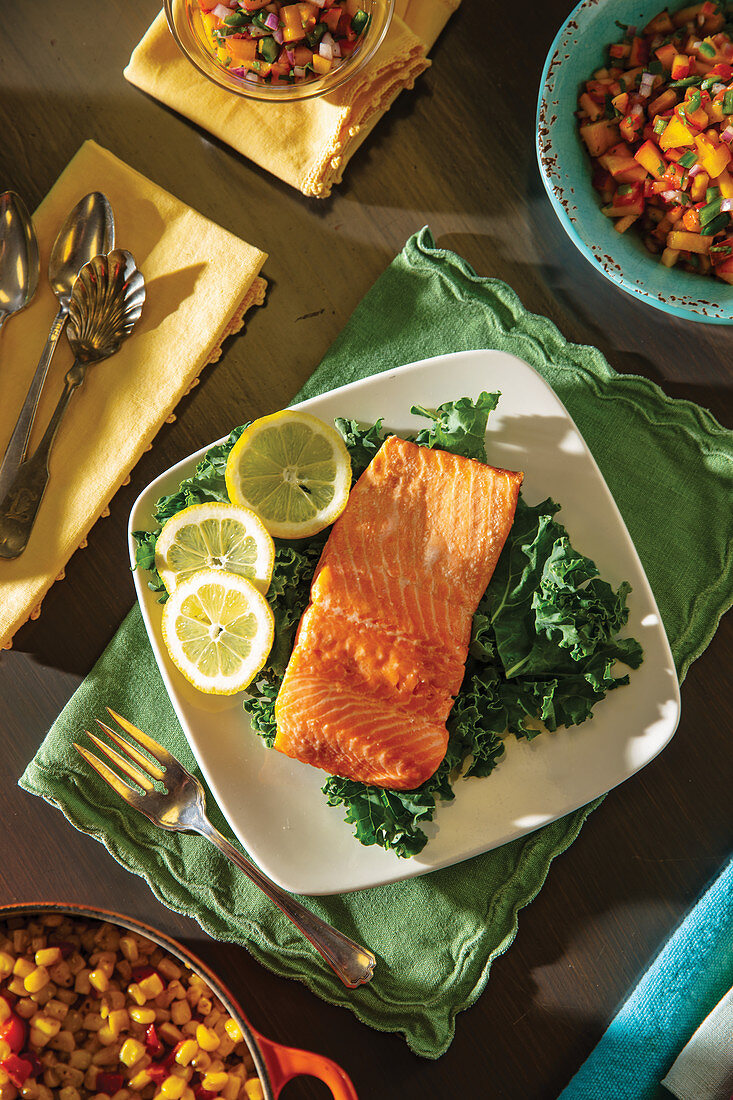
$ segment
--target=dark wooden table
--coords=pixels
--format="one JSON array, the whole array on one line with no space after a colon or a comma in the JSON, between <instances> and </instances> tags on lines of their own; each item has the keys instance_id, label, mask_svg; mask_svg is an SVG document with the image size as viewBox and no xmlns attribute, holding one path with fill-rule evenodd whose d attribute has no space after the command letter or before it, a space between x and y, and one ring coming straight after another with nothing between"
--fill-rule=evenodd
<instances>
[{"instance_id":1,"label":"dark wooden table","mask_svg":"<svg viewBox=\"0 0 733 1100\"><path fill-rule=\"evenodd\" d=\"M691 398L733 426L730 331L676 320L641 306L612 287L579 255L554 217L540 182L534 151L535 102L543 58L570 0L548 0L512 24L499 0L465 0L433 51L434 65L394 107L352 161L343 184L329 201L308 200L125 83L121 73L128 55L158 10L159 0L76 0L34 6L6 1L0 4L0 189L15 188L33 209L84 140L91 137L214 220L268 252L269 299L178 411L112 503L111 517L99 523L44 602L42 618L19 631L13 650L0 658L0 807L0 900L74 899L140 916L183 940L228 975L256 1027L275 1038L328 1054L347 1068L362 1098L413 1100L443 1096L552 1100L594 1046L620 1002L729 853L732 621L728 618L683 685L683 722L663 755L607 798L567 854L557 860L537 900L522 913L515 945L495 963L487 989L476 1006L458 1017L456 1041L435 1064L413 1056L400 1038L374 1032L294 983L278 979L239 949L213 942L193 922L176 916L155 902L144 882L122 870L99 844L71 828L58 811L17 789L17 779L53 720L109 641L134 598L124 538L128 513L139 491L162 470L239 422L285 405L317 364L361 298L412 232L428 222L439 244L460 252L479 273L504 278L530 309L550 316L569 340L597 345L617 370L652 377L670 396ZM286 1097L324 1097L328 1090L307 1078L287 1087ZM474 26L499 20L489 55L478 46Z\"/></svg>"}]
</instances>

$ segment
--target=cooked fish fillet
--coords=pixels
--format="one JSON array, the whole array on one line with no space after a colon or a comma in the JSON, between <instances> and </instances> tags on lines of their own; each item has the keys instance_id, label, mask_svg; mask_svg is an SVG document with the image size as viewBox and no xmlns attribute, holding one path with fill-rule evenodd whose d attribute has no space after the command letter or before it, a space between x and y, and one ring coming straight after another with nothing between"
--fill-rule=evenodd
<instances>
[{"instance_id":1,"label":"cooked fish fillet","mask_svg":"<svg viewBox=\"0 0 733 1100\"><path fill-rule=\"evenodd\" d=\"M353 489L345 511L334 526L322 554L276 706L277 733L274 745L280 752L338 775L387 788L414 789L433 774L445 754L448 736L445 723L463 677L473 614L489 581L512 523L523 475L415 444L390 436Z\"/></svg>"}]
</instances>

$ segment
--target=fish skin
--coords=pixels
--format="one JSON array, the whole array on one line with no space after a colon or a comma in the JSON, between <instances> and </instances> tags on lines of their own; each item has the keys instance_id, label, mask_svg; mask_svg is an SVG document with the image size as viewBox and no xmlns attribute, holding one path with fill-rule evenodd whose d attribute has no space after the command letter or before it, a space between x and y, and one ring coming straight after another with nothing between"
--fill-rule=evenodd
<instances>
[{"instance_id":1,"label":"fish skin","mask_svg":"<svg viewBox=\"0 0 733 1100\"><path fill-rule=\"evenodd\" d=\"M358 481L325 546L311 587L311 602L302 617L292 655L276 703L276 750L334 774L374 785L409 791L431 777L445 755L448 737L445 723L463 678L473 615L490 579L511 526L523 475L390 436Z\"/></svg>"}]
</instances>

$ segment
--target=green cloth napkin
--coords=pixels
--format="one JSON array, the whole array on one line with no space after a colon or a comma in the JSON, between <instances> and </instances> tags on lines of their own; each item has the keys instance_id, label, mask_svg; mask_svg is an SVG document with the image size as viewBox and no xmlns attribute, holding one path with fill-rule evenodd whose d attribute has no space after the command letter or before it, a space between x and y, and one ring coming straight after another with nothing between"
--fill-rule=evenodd
<instances>
[{"instance_id":1,"label":"green cloth napkin","mask_svg":"<svg viewBox=\"0 0 733 1100\"><path fill-rule=\"evenodd\" d=\"M378 954L378 967L371 985L347 992L293 928L235 869L201 838L159 833L142 816L129 813L75 754L71 743L109 704L161 740L191 768L194 763L161 683L138 609L134 608L102 657L61 714L19 783L59 807L76 827L100 839L120 863L146 879L157 898L172 909L195 917L211 936L244 945L259 961L282 975L297 978L325 1000L350 1008L362 1021L379 1030L402 1032L414 1052L435 1059L447 1049L454 1033L455 1015L475 1002L488 980L492 961L509 947L516 933L518 911L538 894L553 859L571 844L595 803L516 841L460 865L404 882L338 897L307 899L309 907ZM303 398L398 365L441 353L482 348L499 348L527 360L548 380L576 420L610 485L638 549L659 604L681 677L709 642L733 594L733 512L730 507L733 478L733 436L694 403L668 399L656 385L642 378L617 375L596 349L568 344L549 320L526 312L514 292L499 280L479 278L458 255L436 248L428 229L416 234L369 292L299 397ZM211 797L208 803L215 823L229 833Z\"/></svg>"}]
</instances>

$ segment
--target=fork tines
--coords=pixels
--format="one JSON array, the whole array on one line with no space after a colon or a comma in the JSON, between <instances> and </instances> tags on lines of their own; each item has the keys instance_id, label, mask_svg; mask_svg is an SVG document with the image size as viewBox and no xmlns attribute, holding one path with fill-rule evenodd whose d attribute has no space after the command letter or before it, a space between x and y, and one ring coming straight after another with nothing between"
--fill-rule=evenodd
<instances>
[{"instance_id":1,"label":"fork tines","mask_svg":"<svg viewBox=\"0 0 733 1100\"><path fill-rule=\"evenodd\" d=\"M151 780L164 781L170 766L177 763L164 748L138 728L108 707L108 712L136 744L132 744L104 722L96 718L97 725L122 752L115 749L90 731L85 731L99 751L146 794L154 792L155 788ZM143 796L122 779L103 761L83 746L75 743L75 747L93 769L125 800L139 809ZM152 762L139 748L145 749L158 763Z\"/></svg>"}]
</instances>

